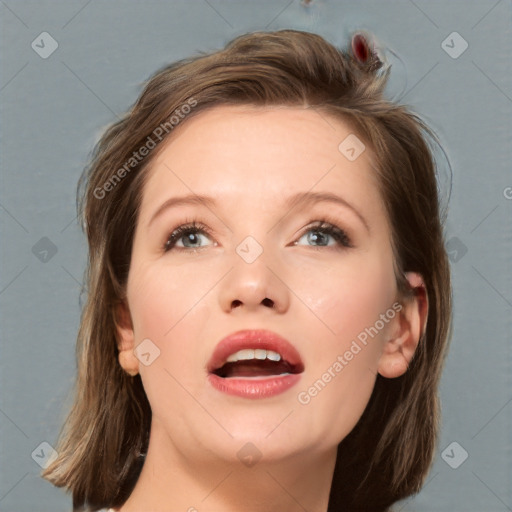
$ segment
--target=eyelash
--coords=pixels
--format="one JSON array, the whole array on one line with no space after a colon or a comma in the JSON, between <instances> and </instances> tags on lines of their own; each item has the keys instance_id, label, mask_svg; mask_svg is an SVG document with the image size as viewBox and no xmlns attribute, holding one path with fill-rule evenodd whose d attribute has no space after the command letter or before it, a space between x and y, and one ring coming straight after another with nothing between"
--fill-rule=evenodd
<instances>
[{"instance_id":1,"label":"eyelash","mask_svg":"<svg viewBox=\"0 0 512 512\"><path fill-rule=\"evenodd\" d=\"M314 222L316 223L307 227L301 234L298 239L302 238L306 234L311 231L317 231L332 236L338 244L346 248L353 248L354 246L345 231L324 218ZM173 249L177 241L187 234L199 234L212 235L212 230L200 222L193 220L181 225L171 232L163 247L164 252L168 252ZM201 248L192 249L179 247L177 250L191 251L196 251ZM331 246L309 246L315 249L332 248Z\"/></svg>"}]
</instances>

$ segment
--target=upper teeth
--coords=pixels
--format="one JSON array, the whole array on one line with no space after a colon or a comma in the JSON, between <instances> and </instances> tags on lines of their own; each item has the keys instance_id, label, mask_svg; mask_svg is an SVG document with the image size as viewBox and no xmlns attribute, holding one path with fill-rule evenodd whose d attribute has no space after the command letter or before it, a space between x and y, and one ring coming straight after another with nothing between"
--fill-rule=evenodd
<instances>
[{"instance_id":1,"label":"upper teeth","mask_svg":"<svg viewBox=\"0 0 512 512\"><path fill-rule=\"evenodd\" d=\"M263 360L267 358L273 361L280 361L281 357L279 353L270 350L260 349L244 349L230 355L225 362L234 362L242 360L247 360L256 359Z\"/></svg>"}]
</instances>

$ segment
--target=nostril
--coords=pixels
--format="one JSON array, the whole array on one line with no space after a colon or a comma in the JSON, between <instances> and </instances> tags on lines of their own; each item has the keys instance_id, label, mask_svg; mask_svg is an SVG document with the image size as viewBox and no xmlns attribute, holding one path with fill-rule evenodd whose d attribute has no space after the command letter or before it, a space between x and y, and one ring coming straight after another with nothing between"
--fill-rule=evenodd
<instances>
[{"instance_id":1,"label":"nostril","mask_svg":"<svg viewBox=\"0 0 512 512\"><path fill-rule=\"evenodd\" d=\"M265 298L262 302L264 305L273 308L275 306L273 301L271 299L267 298Z\"/></svg>"}]
</instances>

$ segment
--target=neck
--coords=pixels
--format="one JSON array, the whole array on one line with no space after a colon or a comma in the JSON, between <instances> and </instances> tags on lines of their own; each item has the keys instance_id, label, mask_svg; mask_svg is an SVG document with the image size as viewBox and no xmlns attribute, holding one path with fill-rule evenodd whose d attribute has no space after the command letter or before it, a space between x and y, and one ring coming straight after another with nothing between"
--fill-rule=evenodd
<instances>
[{"instance_id":1,"label":"neck","mask_svg":"<svg viewBox=\"0 0 512 512\"><path fill-rule=\"evenodd\" d=\"M233 450L235 457L231 460L220 459L203 449L199 458L196 451L188 452L180 446L176 446L158 423L152 424L148 450L142 471L131 495L118 511L123 512L139 512L143 510L159 511L210 512L216 511L233 512L242 510L249 512L326 512L336 459L336 447L328 453L298 453L278 461L264 461L264 457L252 465L242 463L236 456L237 449Z\"/></svg>"}]
</instances>

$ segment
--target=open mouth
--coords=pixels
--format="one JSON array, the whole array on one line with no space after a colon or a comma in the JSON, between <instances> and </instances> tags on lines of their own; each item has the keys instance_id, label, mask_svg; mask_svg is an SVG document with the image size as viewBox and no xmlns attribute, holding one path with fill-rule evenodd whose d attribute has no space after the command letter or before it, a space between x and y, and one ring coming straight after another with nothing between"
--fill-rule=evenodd
<instances>
[{"instance_id":1,"label":"open mouth","mask_svg":"<svg viewBox=\"0 0 512 512\"><path fill-rule=\"evenodd\" d=\"M206 366L208 374L208 381L213 388L225 394L240 397L246 399L261 399L273 397L286 392L299 383L304 367L301 356L295 347L283 337L271 331L262 329L246 329L234 333L221 340L215 348Z\"/></svg>"},{"instance_id":2,"label":"open mouth","mask_svg":"<svg viewBox=\"0 0 512 512\"><path fill-rule=\"evenodd\" d=\"M304 369L302 364L292 364L287 361L278 353L274 351L262 349L243 349L229 356L221 366L211 372L221 378L253 378L285 375L301 373Z\"/></svg>"}]
</instances>

